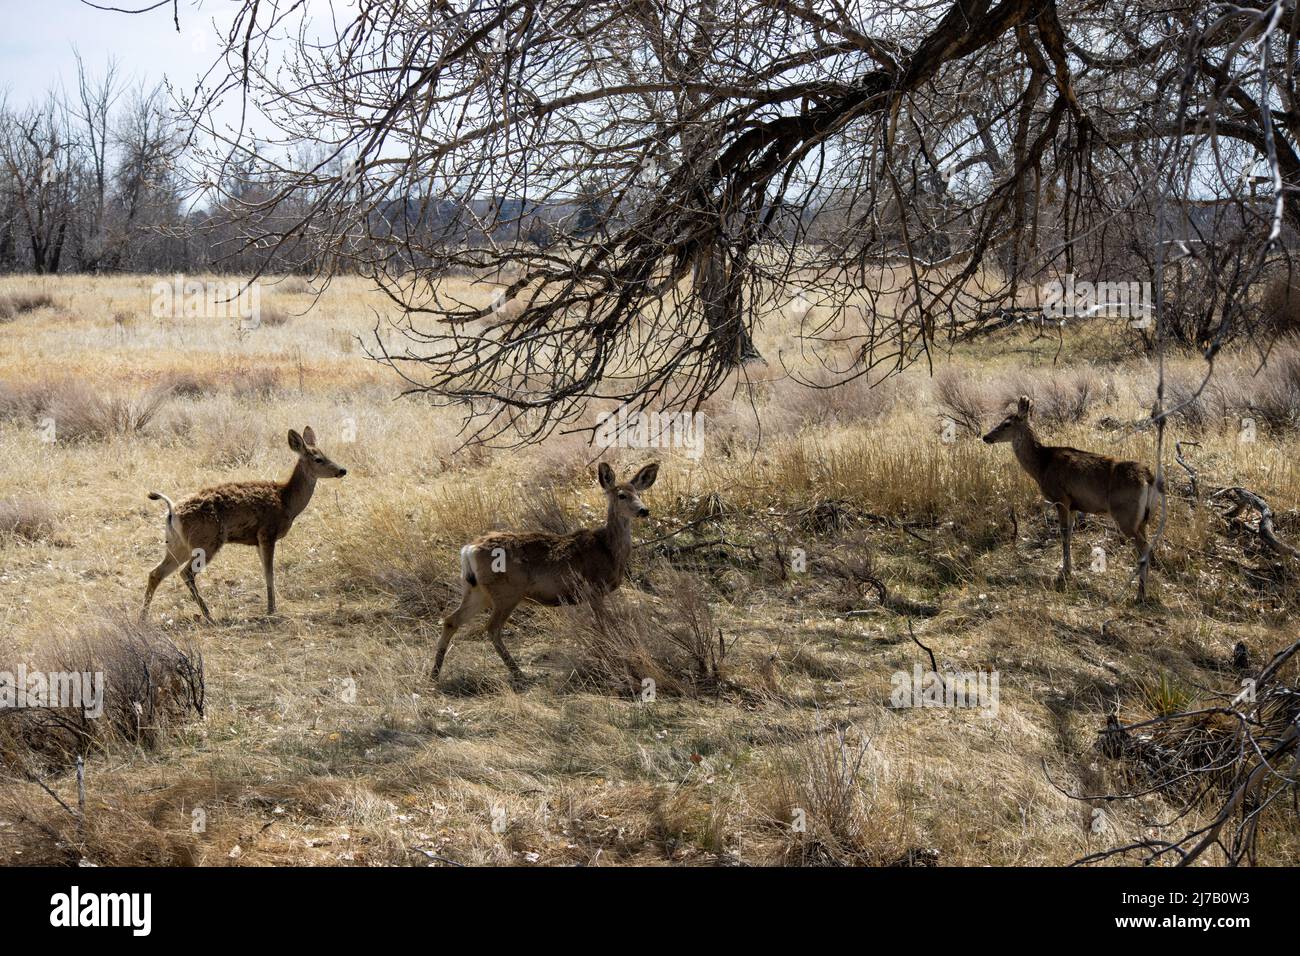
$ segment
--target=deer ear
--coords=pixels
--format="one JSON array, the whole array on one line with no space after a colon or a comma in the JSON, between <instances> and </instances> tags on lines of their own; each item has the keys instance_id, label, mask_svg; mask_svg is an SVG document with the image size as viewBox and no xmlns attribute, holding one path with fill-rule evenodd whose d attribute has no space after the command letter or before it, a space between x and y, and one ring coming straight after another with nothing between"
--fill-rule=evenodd
<instances>
[{"instance_id":1,"label":"deer ear","mask_svg":"<svg viewBox=\"0 0 1300 956\"><path fill-rule=\"evenodd\" d=\"M606 490L611 489L615 483L615 476L612 468L606 462L601 462L598 466L598 479L601 487Z\"/></svg>"},{"instance_id":2,"label":"deer ear","mask_svg":"<svg viewBox=\"0 0 1300 956\"><path fill-rule=\"evenodd\" d=\"M1025 395L1021 395L1018 401L1017 414L1021 417L1028 417L1032 411L1033 403L1031 399Z\"/></svg>"},{"instance_id":3,"label":"deer ear","mask_svg":"<svg viewBox=\"0 0 1300 956\"><path fill-rule=\"evenodd\" d=\"M302 436L294 430L290 429L288 433L288 444L291 450L299 454L303 454L306 449Z\"/></svg>"},{"instance_id":4,"label":"deer ear","mask_svg":"<svg viewBox=\"0 0 1300 956\"><path fill-rule=\"evenodd\" d=\"M630 483L634 489L639 492L647 489L655 483L659 467L658 463L653 463L644 467L631 479Z\"/></svg>"},{"instance_id":5,"label":"deer ear","mask_svg":"<svg viewBox=\"0 0 1300 956\"><path fill-rule=\"evenodd\" d=\"M316 445L316 437L313 429L309 425L303 429L302 438L307 445Z\"/></svg>"}]
</instances>

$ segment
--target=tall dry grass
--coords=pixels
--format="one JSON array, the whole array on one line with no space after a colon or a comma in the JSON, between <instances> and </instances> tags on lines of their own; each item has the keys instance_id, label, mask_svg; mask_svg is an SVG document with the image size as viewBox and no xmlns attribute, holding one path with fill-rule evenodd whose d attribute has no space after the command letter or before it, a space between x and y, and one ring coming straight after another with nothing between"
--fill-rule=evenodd
<instances>
[{"instance_id":1,"label":"tall dry grass","mask_svg":"<svg viewBox=\"0 0 1300 956\"><path fill-rule=\"evenodd\" d=\"M1062 864L1098 846L1090 808L1060 794L1042 774L1081 792L1107 792L1123 771L1095 757L1094 735L1117 700L1125 716L1148 712L1151 676L1167 673L1172 686L1222 686L1220 667L1240 640L1258 657L1288 638L1297 600L1294 575L1202 504L1192 508L1183 472L1166 458L1170 512L1152 578L1155 607L1131 604L1131 555L1107 521L1092 519L1075 531L1078 564L1100 546L1109 568L1059 588L1056 520L1007 449L977 440L1020 392L1035 396L1043 440L1153 462L1154 433L1137 427L1153 400L1154 370L1140 357L1102 363L1086 332L988 342L881 384L809 391L796 378L827 384L830 373L790 348L790 324L779 316L759 331L759 348L794 363L792 378L775 362L707 402L702 458L682 448L620 448L600 455L578 434L522 449L462 449L457 409L393 400L395 383L353 348L384 304L350 279L333 284L310 312L293 286L269 292L294 320L255 329L150 314L147 279L111 276L50 286L57 308L33 310L4 328L9 347L0 357L0 501L15 502L15 531L0 535L0 595L12 654L33 661L49 635L103 608L136 603L161 549L160 513L145 491L181 496L216 481L285 477L293 463L284 432L310 424L349 477L321 488L276 552L281 615L267 620L256 551L230 546L203 574L219 620L204 628L174 577L158 592L149 627L178 647L201 647L208 681L204 718L174 720L149 748L122 736L87 751L90 813L85 841L62 809L30 782L5 790L0 820L0 861L338 864L891 863ZM458 599L458 547L492 528L564 531L604 521L604 502L590 471L601 456L623 474L652 458L663 462L627 580L603 623L582 608L519 612L505 638L535 681L515 694L478 626L465 629L440 687L427 682L438 617ZM1182 438L1205 483L1247 485L1270 500L1283 538L1300 538L1294 379L1284 344L1262 371L1249 353L1224 354L1212 389L1171 423L1166 448ZM888 708L890 675L926 658L908 637L908 621L942 664L1000 669L1004 696L997 720L955 711L896 711ZM1198 360L1170 356L1171 393L1193 386ZM47 440L39 421L59 401L76 426ZM1268 861L1294 858L1298 836L1282 829L1270 836ZM487 305L497 285L466 279L447 292ZM1108 807L1116 839L1140 831L1142 820ZM46 782L67 800L76 782L53 772ZM195 806L208 809L207 833L190 830ZM1256 441L1242 441L1242 416L1257 418ZM792 808L806 810L807 830L790 829ZM655 680L655 701L640 700L646 677ZM864 575L887 587L888 605ZM0 293L31 284L4 279ZM37 370L29 356L57 356Z\"/></svg>"}]
</instances>

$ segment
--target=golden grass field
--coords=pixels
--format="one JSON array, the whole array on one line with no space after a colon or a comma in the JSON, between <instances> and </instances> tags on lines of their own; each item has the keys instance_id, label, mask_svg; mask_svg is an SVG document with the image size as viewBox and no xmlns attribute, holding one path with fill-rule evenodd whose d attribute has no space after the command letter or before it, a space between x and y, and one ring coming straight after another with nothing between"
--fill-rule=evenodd
<instances>
[{"instance_id":1,"label":"golden grass field","mask_svg":"<svg viewBox=\"0 0 1300 956\"><path fill-rule=\"evenodd\" d=\"M1227 661L1242 639L1256 662L1295 639L1296 581L1210 511L1189 508L1171 441L1186 438L1207 483L1247 485L1270 501L1283 539L1300 537L1297 433L1276 415L1243 442L1240 405L1273 371L1254 379L1251 355L1227 355L1198 419L1173 422L1166 455L1169 515L1146 606L1133 603L1133 554L1107 519L1092 517L1074 534L1075 583L1059 588L1057 519L1004 445L986 446L968 428L943 441L943 398L965 402L987 429L1022 390L1035 395L1041 439L1154 463L1154 433L1120 426L1143 418L1153 399L1155 368L1099 323L1059 339L1020 331L967 347L880 384L821 391L798 387L776 363L754 371L761 438L747 394L725 393L708 401L704 455L694 461L679 449L621 449L606 455L622 479L644 461L662 461L658 483L644 495L653 517L635 528L633 581L618 592L618 634L601 634L584 608L519 609L507 628L507 642L532 681L517 693L477 624L457 634L438 687L428 681L439 614L453 605L460 544L486 529L604 521L592 449L577 435L515 450L460 449L456 411L395 399L400 384L356 345L386 306L358 280L338 280L316 301L297 283L265 291L262 308L276 320L242 333L233 321L151 316L150 277L0 278L0 295L49 295L50 302L0 322L0 520L0 623L0 668L127 627L162 548L163 509L146 492L180 497L218 481L286 476L294 463L285 432L312 424L321 447L350 473L318 491L277 552L278 616L267 619L257 549L228 546L199 579L217 622L206 626L176 575L160 586L149 619L169 640L201 650L206 668L206 716L168 726L151 747L107 738L87 756L85 831L37 785L10 774L0 787L0 863L268 865L867 864L1058 865L1146 833L1146 821L1172 815L1160 798L1106 804L1067 797L1122 789L1125 769L1093 746L1111 708L1125 723L1239 688ZM889 707L892 674L928 664L908 625L946 668L999 672L999 710ZM1261 838L1261 863L1294 862L1300 835L1280 813ZM726 648L716 680L699 681L680 641L721 636ZM765 356L797 355L791 322L774 315L756 338ZM1200 366L1194 356L1171 357L1171 381L1190 383ZM43 779L75 806L76 779L65 771ZM485 283L458 292L489 303L497 287ZM636 677L654 676L657 697L643 702ZM887 585L891 606L882 607L866 573ZM1094 546L1107 553L1106 571L1089 571ZM788 567L796 548L806 555L806 572ZM55 441L38 423L54 417Z\"/></svg>"}]
</instances>

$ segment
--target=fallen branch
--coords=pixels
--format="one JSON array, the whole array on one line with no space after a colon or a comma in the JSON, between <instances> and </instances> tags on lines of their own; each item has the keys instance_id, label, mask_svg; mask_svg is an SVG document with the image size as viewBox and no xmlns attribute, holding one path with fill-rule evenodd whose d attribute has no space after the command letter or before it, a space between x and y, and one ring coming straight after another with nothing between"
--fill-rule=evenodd
<instances>
[{"instance_id":1,"label":"fallen branch","mask_svg":"<svg viewBox=\"0 0 1300 956\"><path fill-rule=\"evenodd\" d=\"M1234 486L1221 489L1210 496L1209 502L1229 495L1236 503L1233 508L1222 517L1229 521L1239 520L1239 516L1248 508L1252 508L1260 514L1256 531L1260 538L1276 553L1300 558L1300 550L1282 541L1277 537L1273 524L1273 513L1263 498L1245 488Z\"/></svg>"},{"instance_id":2,"label":"fallen branch","mask_svg":"<svg viewBox=\"0 0 1300 956\"><path fill-rule=\"evenodd\" d=\"M914 632L911 620L909 618L908 623L908 631L910 639L927 654L930 662L932 671L939 675L939 669L934 655L932 650L921 642L916 636Z\"/></svg>"},{"instance_id":3,"label":"fallen branch","mask_svg":"<svg viewBox=\"0 0 1300 956\"><path fill-rule=\"evenodd\" d=\"M1175 442L1175 457L1178 464L1189 474L1191 486L1193 509L1198 505L1199 494L1198 472L1185 459L1183 455L1183 446L1194 447L1199 447L1199 442L1180 442Z\"/></svg>"},{"instance_id":4,"label":"fallen branch","mask_svg":"<svg viewBox=\"0 0 1300 956\"><path fill-rule=\"evenodd\" d=\"M1230 524L1235 521L1241 526L1254 531L1274 553L1300 558L1300 550L1280 540L1274 528L1274 517L1270 507L1261 496L1241 486L1228 486L1219 488L1208 496L1207 503L1226 497L1232 499L1234 506L1222 515ZM1200 447L1198 442L1175 442L1175 456L1177 463L1190 475L1193 507L1195 507L1199 499L1199 473L1186 459L1183 453L1183 447ZM1239 518L1246 509L1253 509L1260 515L1256 529L1251 529Z\"/></svg>"},{"instance_id":5,"label":"fallen branch","mask_svg":"<svg viewBox=\"0 0 1300 956\"><path fill-rule=\"evenodd\" d=\"M1134 853L1143 854L1143 864L1157 863L1167 856L1177 857L1177 866L1189 866L1217 846L1228 865L1254 864L1259 824L1265 810L1300 813L1296 798L1300 772L1300 687L1295 678L1281 680L1282 669L1300 653L1300 640L1274 655L1243 691L1223 695L1229 703L1157 717L1122 727L1112 714L1098 738L1097 750L1139 774L1139 782L1125 793L1070 794L1048 778L1049 782L1068 797L1083 801L1137 801L1156 793L1178 800L1178 811L1165 823L1148 821L1144 826L1155 832L1180 826L1193 810L1209 804L1212 811L1207 823L1189 826L1173 838L1150 836L1077 859L1076 866Z\"/></svg>"},{"instance_id":6,"label":"fallen branch","mask_svg":"<svg viewBox=\"0 0 1300 956\"><path fill-rule=\"evenodd\" d=\"M1030 320L1037 320L1040 327L1043 319L1043 310L1039 306L998 308L989 312L983 312L976 315L966 323L967 327L957 334L956 341L963 342L1006 329Z\"/></svg>"}]
</instances>

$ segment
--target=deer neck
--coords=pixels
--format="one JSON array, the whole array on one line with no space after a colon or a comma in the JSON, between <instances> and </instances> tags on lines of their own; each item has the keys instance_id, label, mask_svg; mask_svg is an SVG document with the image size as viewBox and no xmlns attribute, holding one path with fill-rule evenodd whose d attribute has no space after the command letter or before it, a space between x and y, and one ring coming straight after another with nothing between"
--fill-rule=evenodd
<instances>
[{"instance_id":1,"label":"deer neck","mask_svg":"<svg viewBox=\"0 0 1300 956\"><path fill-rule=\"evenodd\" d=\"M1031 427L1026 424L1024 428L1015 433L1011 442L1015 456L1024 469L1028 473L1036 480L1041 482L1044 469L1043 448L1037 439Z\"/></svg>"},{"instance_id":2,"label":"deer neck","mask_svg":"<svg viewBox=\"0 0 1300 956\"><path fill-rule=\"evenodd\" d=\"M309 471L304 461L300 458L290 477L282 486L282 497L287 515L290 519L295 518L306 508L314 492L316 479Z\"/></svg>"},{"instance_id":3,"label":"deer neck","mask_svg":"<svg viewBox=\"0 0 1300 956\"><path fill-rule=\"evenodd\" d=\"M616 566L620 571L625 567L630 556L632 540L632 533L631 518L620 513L615 502L612 498L608 508L606 525L604 531L607 544L614 558Z\"/></svg>"}]
</instances>

